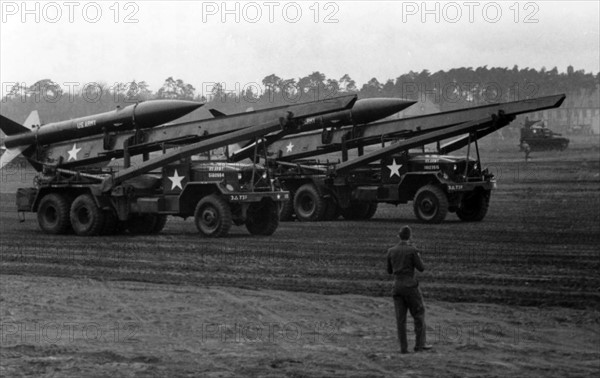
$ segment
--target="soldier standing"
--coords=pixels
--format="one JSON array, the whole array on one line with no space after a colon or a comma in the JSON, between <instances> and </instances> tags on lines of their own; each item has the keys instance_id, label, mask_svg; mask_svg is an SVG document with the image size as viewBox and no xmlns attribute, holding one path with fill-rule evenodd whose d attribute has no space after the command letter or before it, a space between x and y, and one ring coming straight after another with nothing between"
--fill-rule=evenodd
<instances>
[{"instance_id":1,"label":"soldier standing","mask_svg":"<svg viewBox=\"0 0 600 378\"><path fill-rule=\"evenodd\" d=\"M424 266L418 249L410 244L411 236L412 233L410 227L404 225L398 233L400 240L398 244L388 250L387 255L387 272L395 276L395 280L393 290L393 297L394 301L397 326L397 333L400 344L402 354L408 353L407 331L406 322L407 310L409 311L414 320L414 328L416 337L414 351L418 352L431 349L432 347L426 344L425 310L421 292L417 281L414 275L414 270L424 271Z\"/></svg>"},{"instance_id":2,"label":"soldier standing","mask_svg":"<svg viewBox=\"0 0 600 378\"><path fill-rule=\"evenodd\" d=\"M529 157L531 150L529 144L525 141L523 141L521 145L522 150L525 152L525 162L527 163L529 159Z\"/></svg>"}]
</instances>

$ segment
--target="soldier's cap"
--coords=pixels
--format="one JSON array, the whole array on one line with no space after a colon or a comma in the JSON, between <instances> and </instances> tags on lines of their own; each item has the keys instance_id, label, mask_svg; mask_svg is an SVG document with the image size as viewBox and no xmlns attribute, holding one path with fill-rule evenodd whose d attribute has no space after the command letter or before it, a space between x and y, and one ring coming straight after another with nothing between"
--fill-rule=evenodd
<instances>
[{"instance_id":1,"label":"soldier's cap","mask_svg":"<svg viewBox=\"0 0 600 378\"><path fill-rule=\"evenodd\" d=\"M404 226L399 230L398 235L401 240L408 240L411 238L412 232L411 228L410 227L406 225L407 226Z\"/></svg>"}]
</instances>

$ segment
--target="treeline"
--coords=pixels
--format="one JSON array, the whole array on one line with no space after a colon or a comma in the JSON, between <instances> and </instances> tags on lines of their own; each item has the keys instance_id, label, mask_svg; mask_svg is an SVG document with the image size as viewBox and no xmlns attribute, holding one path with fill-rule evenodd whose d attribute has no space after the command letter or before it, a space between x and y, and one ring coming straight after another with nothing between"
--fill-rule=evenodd
<instances>
[{"instance_id":1,"label":"treeline","mask_svg":"<svg viewBox=\"0 0 600 378\"><path fill-rule=\"evenodd\" d=\"M459 68L431 73L427 70L407 73L383 82L375 78L359 86L347 73L338 79L330 78L318 71L301 78L282 78L274 74L267 76L259 83L203 83L201 91L180 79L168 78L156 92L152 91L144 80L112 85L101 83L88 83L80 87L73 85L66 87L49 79L41 80L30 86L15 84L2 100L0 110L3 115L16 120L22 120L33 109L39 110L44 122L49 122L107 111L118 105L124 106L140 101L152 99L180 99L207 102L206 108L214 108L231 113L283 104L310 101L351 93L357 93L359 98L382 97L394 97L433 102L442 111L494 102L510 101L532 97L562 93L578 98L589 98L590 103L576 105L594 107L600 81L600 73L594 74L568 67L567 72L558 72L556 67L550 70L545 69L487 67ZM208 115L195 112L190 118L200 118Z\"/></svg>"}]
</instances>

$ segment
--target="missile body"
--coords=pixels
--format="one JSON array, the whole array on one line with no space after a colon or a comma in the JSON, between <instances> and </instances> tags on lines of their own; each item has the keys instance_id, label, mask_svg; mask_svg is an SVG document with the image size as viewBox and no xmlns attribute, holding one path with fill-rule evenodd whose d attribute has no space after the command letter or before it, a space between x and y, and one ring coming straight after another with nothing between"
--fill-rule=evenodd
<instances>
[{"instance_id":1,"label":"missile body","mask_svg":"<svg viewBox=\"0 0 600 378\"><path fill-rule=\"evenodd\" d=\"M35 144L44 145L66 141L103 133L129 130L151 128L179 118L204 105L193 101L172 100L154 100L139 103L107 112L75 119L47 124L30 131L23 127L22 133L15 133L16 126L12 128L12 132L6 131L7 136L4 140L4 144L7 149ZM2 119L3 123L9 121Z\"/></svg>"},{"instance_id":2,"label":"missile body","mask_svg":"<svg viewBox=\"0 0 600 378\"><path fill-rule=\"evenodd\" d=\"M312 119L308 119L306 123L309 124L313 122L321 127L338 127L350 125L356 125L370 123L390 116L416 103L416 101L405 100L394 98L370 98L366 99L361 99L356 102L352 109L325 115Z\"/></svg>"}]
</instances>

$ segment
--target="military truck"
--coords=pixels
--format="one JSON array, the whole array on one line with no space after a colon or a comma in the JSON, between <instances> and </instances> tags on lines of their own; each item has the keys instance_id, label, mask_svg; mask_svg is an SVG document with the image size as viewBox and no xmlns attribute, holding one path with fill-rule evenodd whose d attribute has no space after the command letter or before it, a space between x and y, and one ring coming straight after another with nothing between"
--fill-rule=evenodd
<instances>
[{"instance_id":1,"label":"military truck","mask_svg":"<svg viewBox=\"0 0 600 378\"><path fill-rule=\"evenodd\" d=\"M192 217L199 232L205 237L221 237L227 235L232 225L244 225L252 235L272 235L278 227L278 210L280 202L289 200L289 193L282 190L270 178L263 166L217 162L191 162L188 158L173 164L165 165L159 172L141 175L125 181L107 193L102 191L101 181L117 173L105 168L98 171L90 169L75 172L58 169L48 169L37 180L36 187L19 189L17 193L17 209L23 212L36 212L39 225L44 232L51 234L63 234L72 232L81 236L109 235L126 231L133 234L155 234L160 232L166 224L167 216Z\"/></svg>"},{"instance_id":2,"label":"military truck","mask_svg":"<svg viewBox=\"0 0 600 378\"><path fill-rule=\"evenodd\" d=\"M161 232L168 216L193 217L200 234L209 237L226 236L232 224L245 226L251 234L270 235L278 228L280 203L289 200L289 193L281 189L265 167L257 163L256 151L250 164L208 161L191 162L192 156L243 141L262 138L271 133L289 134L300 131L308 117L349 109L356 102L356 96L343 96L326 101L302 104L294 107L295 112L282 110L279 117L258 125L253 125L192 143L178 145L170 148L163 146L163 153L153 157L144 156L155 148L154 144L136 146L136 152L145 158L139 165L130 165L128 146L122 151L125 167L121 170L86 165L74 170L59 164L54 165L32 161L42 168L33 187L19 189L16 196L18 212L36 212L40 229L51 234L74 233L81 236L110 235L125 229L134 234ZM188 129L184 123L179 129L182 133Z\"/></svg>"},{"instance_id":3,"label":"military truck","mask_svg":"<svg viewBox=\"0 0 600 378\"><path fill-rule=\"evenodd\" d=\"M526 120L523 127L521 128L520 141L520 151L525 151L525 142L529 147L530 151L564 150L568 147L570 139L561 136L563 134L556 133L546 127L545 122L541 120L533 121Z\"/></svg>"},{"instance_id":4,"label":"military truck","mask_svg":"<svg viewBox=\"0 0 600 378\"><path fill-rule=\"evenodd\" d=\"M491 192L497 186L493 174L481 168L478 147L476 157L462 157L422 152L409 152L409 147L401 148L401 143L396 143L396 147L400 148L400 153L381 153L379 162L361 165L353 164L347 170L343 164L329 164L321 165L308 161L291 164L284 169L282 163L274 173L286 190L290 191L293 201L283 204L280 216L282 220L289 220L293 217L301 221L332 220L340 216L350 220L370 219L377 211L378 203L405 204L412 201L414 213L418 220L429 223L441 223L446 217L448 212L457 214L458 218L464 221L481 221L487 213Z\"/></svg>"},{"instance_id":5,"label":"military truck","mask_svg":"<svg viewBox=\"0 0 600 378\"><path fill-rule=\"evenodd\" d=\"M335 219L341 215L348 219L369 219L376 213L378 203L403 204L412 201L415 216L423 222L438 223L444 220L448 212L455 212L462 221L480 221L486 216L491 193L496 184L494 177L481 166L477 140L509 124L517 115L560 106L564 100L564 94L511 102L485 105L471 108L350 127L327 127L322 130L287 136L269 145L269 164L274 167L274 174L293 200L282 205L280 220L317 221ZM467 156L448 156L450 152L456 151L468 145ZM425 153L424 145L437 143L437 153ZM314 158L323 155L333 158L339 153L338 161L323 161ZM349 155L350 150L356 151L355 157ZM421 153L410 152L420 147ZM441 145L441 141L457 138ZM369 145L370 152L364 150Z\"/></svg>"}]
</instances>

